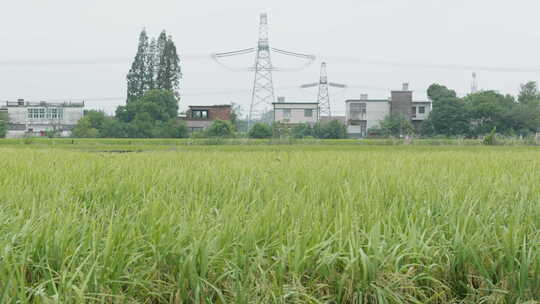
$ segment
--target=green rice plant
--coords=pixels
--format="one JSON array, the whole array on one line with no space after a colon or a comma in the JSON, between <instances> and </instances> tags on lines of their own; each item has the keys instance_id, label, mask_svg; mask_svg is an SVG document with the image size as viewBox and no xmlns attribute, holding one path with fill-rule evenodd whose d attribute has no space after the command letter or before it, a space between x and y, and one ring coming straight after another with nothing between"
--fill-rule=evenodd
<instances>
[{"instance_id":1,"label":"green rice plant","mask_svg":"<svg viewBox=\"0 0 540 304\"><path fill-rule=\"evenodd\" d=\"M540 298L540 157L540 153L534 146L421 146L411 145L388 146L355 144L328 145L323 142L290 145L238 144L232 141L219 145L186 145L187 141L133 140L88 141L77 139L75 144L63 144L61 139L54 139L54 146L38 139L31 145L5 145L0 147L0 297L0 303L533 303ZM109 153L123 150L141 153Z\"/></svg>"}]
</instances>

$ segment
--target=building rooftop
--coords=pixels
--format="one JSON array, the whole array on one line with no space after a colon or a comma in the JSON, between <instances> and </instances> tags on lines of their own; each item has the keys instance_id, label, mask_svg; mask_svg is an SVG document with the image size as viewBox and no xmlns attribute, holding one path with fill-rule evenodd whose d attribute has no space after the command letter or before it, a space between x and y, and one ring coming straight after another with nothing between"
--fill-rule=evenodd
<instances>
[{"instance_id":1,"label":"building rooftop","mask_svg":"<svg viewBox=\"0 0 540 304\"><path fill-rule=\"evenodd\" d=\"M226 107L232 107L231 105L225 104L223 105L191 105L187 107L192 108L209 108Z\"/></svg>"},{"instance_id":2,"label":"building rooftop","mask_svg":"<svg viewBox=\"0 0 540 304\"><path fill-rule=\"evenodd\" d=\"M47 102L43 101L37 102L33 102L21 100L13 102L7 101L5 105L7 106L5 107L84 107L84 102Z\"/></svg>"},{"instance_id":3,"label":"building rooftop","mask_svg":"<svg viewBox=\"0 0 540 304\"><path fill-rule=\"evenodd\" d=\"M348 99L350 100L346 100L346 102L390 102L390 100L388 99Z\"/></svg>"},{"instance_id":4,"label":"building rooftop","mask_svg":"<svg viewBox=\"0 0 540 304\"><path fill-rule=\"evenodd\" d=\"M318 102L273 102L272 104L299 104L318 104Z\"/></svg>"}]
</instances>

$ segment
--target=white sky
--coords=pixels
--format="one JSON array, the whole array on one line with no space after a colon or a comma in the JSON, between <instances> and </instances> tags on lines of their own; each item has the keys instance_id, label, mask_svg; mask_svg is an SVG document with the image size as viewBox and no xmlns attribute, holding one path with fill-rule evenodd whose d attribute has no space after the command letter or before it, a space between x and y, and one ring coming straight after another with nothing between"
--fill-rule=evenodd
<instances>
[{"instance_id":1,"label":"white sky","mask_svg":"<svg viewBox=\"0 0 540 304\"><path fill-rule=\"evenodd\" d=\"M320 61L327 61L330 81L348 84L352 88L331 91L333 109L339 114L343 112L345 98L357 98L363 92L374 98L387 98L391 88L399 89L402 82L409 82L415 91L415 99L425 99L425 90L432 82L440 82L464 94L470 90L472 72L477 71L480 88L516 94L520 83L539 79L540 27L537 20L540 2L532 0L347 0L322 1L304 0L286 1L231 0L227 1L119 0L0 0L0 101L22 98L29 100L69 100L88 99L87 106L111 112L125 100L125 76L136 51L138 34L144 26L152 36L165 29L173 36L183 61L182 109L188 105L238 103L248 108L253 80L253 73L227 71L210 59L210 53L256 47L259 12L269 12L271 46L277 48L318 55L317 62L303 71L274 73L276 96L286 96L288 101L316 99L317 89L301 90L296 86L317 81ZM249 55L227 62L236 67L253 65L254 56ZM272 58L275 66L297 66L302 64L276 55Z\"/></svg>"}]
</instances>

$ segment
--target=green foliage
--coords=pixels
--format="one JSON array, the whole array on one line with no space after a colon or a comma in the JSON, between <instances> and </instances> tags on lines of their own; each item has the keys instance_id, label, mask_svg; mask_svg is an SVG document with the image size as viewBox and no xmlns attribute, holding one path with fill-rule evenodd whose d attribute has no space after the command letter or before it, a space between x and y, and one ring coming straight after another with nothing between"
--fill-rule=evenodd
<instances>
[{"instance_id":1,"label":"green foliage","mask_svg":"<svg viewBox=\"0 0 540 304\"><path fill-rule=\"evenodd\" d=\"M6 136L8 129L8 116L6 112L4 112L0 111L0 138L4 138Z\"/></svg>"},{"instance_id":2,"label":"green foliage","mask_svg":"<svg viewBox=\"0 0 540 304\"><path fill-rule=\"evenodd\" d=\"M457 93L453 90L449 89L445 86L437 84L433 84L428 88L427 93L428 97L433 101L437 101L441 100L457 98Z\"/></svg>"},{"instance_id":3,"label":"green foliage","mask_svg":"<svg viewBox=\"0 0 540 304\"><path fill-rule=\"evenodd\" d=\"M257 123L252 126L248 133L248 137L251 138L271 138L273 134L272 127L266 124L262 123Z\"/></svg>"},{"instance_id":4,"label":"green foliage","mask_svg":"<svg viewBox=\"0 0 540 304\"><path fill-rule=\"evenodd\" d=\"M100 111L90 110L85 112L85 114L72 131L72 136L79 138L96 138L100 137L100 131L103 127L106 120L107 119L104 113Z\"/></svg>"},{"instance_id":5,"label":"green foliage","mask_svg":"<svg viewBox=\"0 0 540 304\"><path fill-rule=\"evenodd\" d=\"M433 103L432 105L433 109L428 118L422 125L421 131L423 135L429 136L440 135L450 136L465 135L469 135L471 126L470 117L467 111L465 103L460 99L456 97L456 92L443 86L433 83L428 90L428 95Z\"/></svg>"},{"instance_id":6,"label":"green foliage","mask_svg":"<svg viewBox=\"0 0 540 304\"><path fill-rule=\"evenodd\" d=\"M0 299L5 303L426 303L434 304L451 303L532 303L540 298L540 191L540 152L537 147L491 147L361 146L356 140L346 146L325 145L239 146L185 146L171 153L178 140L75 140L76 144L86 145L83 152L59 150L49 144L39 151L40 144L72 141L35 139L35 145L3 147L0 159L1 202L0 267ZM89 153L86 148L96 146L96 142L107 142L118 152L133 144L136 150L171 142L162 152L144 153ZM217 138L206 141L210 144L229 141Z\"/></svg>"},{"instance_id":7,"label":"green foliage","mask_svg":"<svg viewBox=\"0 0 540 304\"><path fill-rule=\"evenodd\" d=\"M156 89L166 90L172 92L177 98L180 85L181 73L180 61L176 47L171 37L167 35L165 31L161 33L157 41L154 39L150 40L145 30L140 33L138 49L130 70L127 75L127 94L128 96L127 103L141 99L148 91Z\"/></svg>"},{"instance_id":8,"label":"green foliage","mask_svg":"<svg viewBox=\"0 0 540 304\"><path fill-rule=\"evenodd\" d=\"M228 121L219 120L215 120L211 125L205 132L207 137L232 137L234 134L234 128L230 122Z\"/></svg>"},{"instance_id":9,"label":"green foliage","mask_svg":"<svg viewBox=\"0 0 540 304\"><path fill-rule=\"evenodd\" d=\"M334 120L327 123L317 123L313 126L312 131L313 136L317 138L324 139L343 139L347 137L347 130L346 126L337 120Z\"/></svg>"},{"instance_id":10,"label":"green foliage","mask_svg":"<svg viewBox=\"0 0 540 304\"><path fill-rule=\"evenodd\" d=\"M496 127L494 127L490 133L484 138L483 143L485 145L495 145L496 143Z\"/></svg>"},{"instance_id":11,"label":"green foliage","mask_svg":"<svg viewBox=\"0 0 540 304\"><path fill-rule=\"evenodd\" d=\"M540 104L540 93L538 90L537 83L533 81L530 81L526 83L521 85L521 87L520 92L518 96L518 100L520 104L529 105L539 106Z\"/></svg>"},{"instance_id":12,"label":"green foliage","mask_svg":"<svg viewBox=\"0 0 540 304\"><path fill-rule=\"evenodd\" d=\"M493 128L497 128L501 132L505 132L509 131L511 127L511 123L508 115L514 107L518 105L512 96L506 95L506 96L494 91L484 91L477 93L468 95L463 100L466 106L466 110L472 123L472 131L474 135L477 135L489 133Z\"/></svg>"},{"instance_id":13,"label":"green foliage","mask_svg":"<svg viewBox=\"0 0 540 304\"><path fill-rule=\"evenodd\" d=\"M276 138L288 138L290 135L290 128L288 125L280 123L281 122L273 122L271 126L272 128L273 137ZM272 114L273 116L273 111Z\"/></svg>"},{"instance_id":14,"label":"green foliage","mask_svg":"<svg viewBox=\"0 0 540 304\"><path fill-rule=\"evenodd\" d=\"M299 124L293 127L291 131L292 137L297 138L303 138L310 137L314 136L312 126L309 124L305 123L303 124Z\"/></svg>"},{"instance_id":15,"label":"green foliage","mask_svg":"<svg viewBox=\"0 0 540 304\"><path fill-rule=\"evenodd\" d=\"M414 132L414 127L412 124L410 119L400 114L388 114L379 124L379 128L383 136L392 136L396 137L408 135L412 135Z\"/></svg>"},{"instance_id":16,"label":"green foliage","mask_svg":"<svg viewBox=\"0 0 540 304\"><path fill-rule=\"evenodd\" d=\"M516 102L515 98L509 95L503 95L494 91L484 91L472 94L462 98L456 97L455 91L450 90L443 86L434 83L428 90L428 94L433 102L433 109L428 119L422 124L421 133L426 136L434 136L438 135L475 137L487 134L495 127L500 134L513 136L518 135L527 136L540 130L540 94L534 81L522 85L520 93Z\"/></svg>"},{"instance_id":17,"label":"green foliage","mask_svg":"<svg viewBox=\"0 0 540 304\"><path fill-rule=\"evenodd\" d=\"M139 36L139 42L137 52L133 62L131 68L128 73L127 78L127 102L141 98L144 94L146 90L145 81L148 76L147 56L149 56L149 39L146 30L142 30Z\"/></svg>"}]
</instances>

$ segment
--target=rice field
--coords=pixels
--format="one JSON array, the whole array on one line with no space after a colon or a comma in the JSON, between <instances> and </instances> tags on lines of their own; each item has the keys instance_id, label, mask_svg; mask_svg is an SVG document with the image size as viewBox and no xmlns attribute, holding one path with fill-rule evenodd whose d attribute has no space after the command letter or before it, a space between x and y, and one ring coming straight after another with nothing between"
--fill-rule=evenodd
<instances>
[{"instance_id":1,"label":"rice field","mask_svg":"<svg viewBox=\"0 0 540 304\"><path fill-rule=\"evenodd\" d=\"M540 298L540 149L532 146L389 146L329 145L177 146L173 149L157 149L134 153L108 153L103 148L84 150L44 146L34 149L19 143L0 145L0 303L537 303Z\"/></svg>"}]
</instances>

